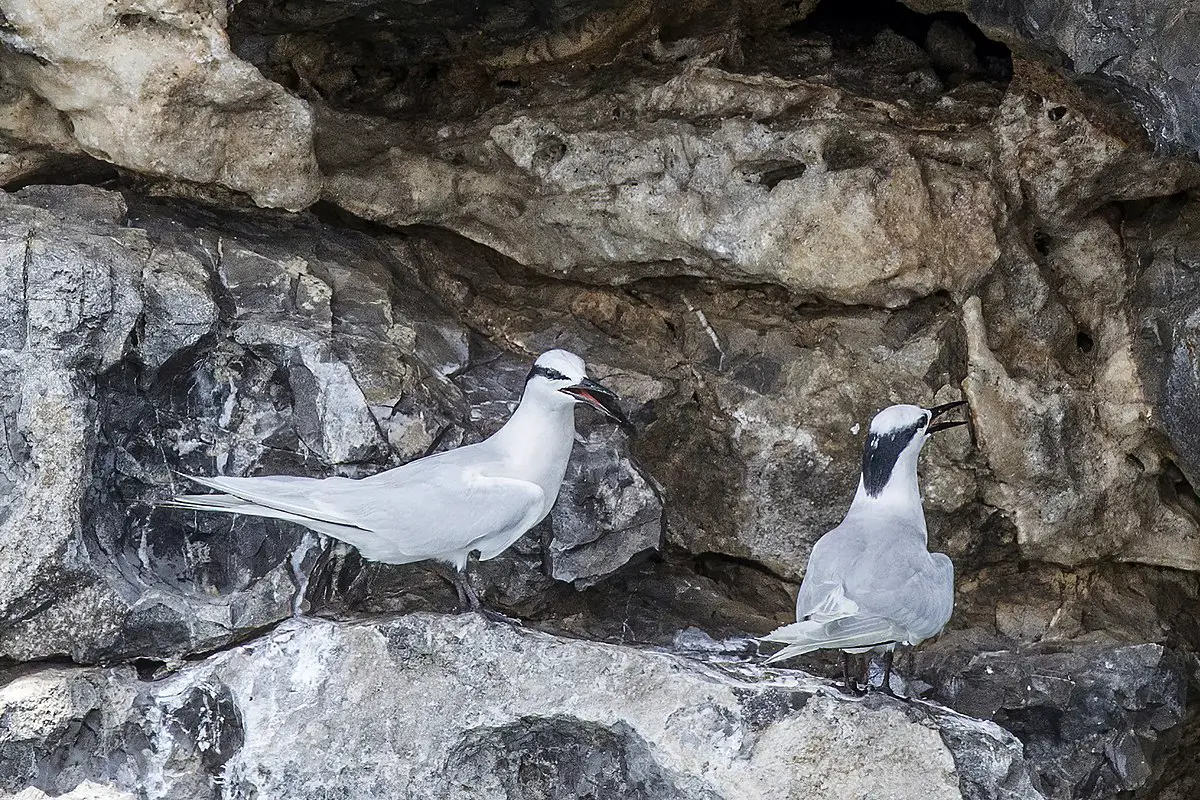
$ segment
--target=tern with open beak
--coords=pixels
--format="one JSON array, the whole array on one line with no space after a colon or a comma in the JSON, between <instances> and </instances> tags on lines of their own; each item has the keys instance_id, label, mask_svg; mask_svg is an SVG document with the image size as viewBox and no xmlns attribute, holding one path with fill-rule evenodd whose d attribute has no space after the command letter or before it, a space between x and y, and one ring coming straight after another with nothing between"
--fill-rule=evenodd
<instances>
[{"instance_id":1,"label":"tern with open beak","mask_svg":"<svg viewBox=\"0 0 1200 800\"><path fill-rule=\"evenodd\" d=\"M559 493L575 439L574 406L584 404L627 427L615 393L587 376L583 360L566 350L551 350L539 356L528 375L520 404L500 430L482 442L434 454L364 479L275 476L253 477L188 477L220 493L181 495L163 505L190 510L250 515L290 521L356 547L364 558L394 565L432 559L453 564L460 601L480 611L479 597L464 573L470 553L477 550L481 561L497 556L548 515Z\"/></svg>"},{"instance_id":2,"label":"tern with open beak","mask_svg":"<svg viewBox=\"0 0 1200 800\"><path fill-rule=\"evenodd\" d=\"M915 645L939 633L950 619L954 601L954 568L948 555L928 552L927 532L917 475L918 454L932 433L965 424L965 420L937 421L943 414L966 403L956 402L927 409L913 405L894 405L878 413L871 422L862 457L862 472L855 496L843 522L820 538L812 550L796 603L797 622L777 629L762 640L788 645L768 658L768 664L820 649L837 649L848 655L877 650L884 651L883 690L888 691L895 645ZM847 689L850 685L848 657L844 657L843 666Z\"/></svg>"}]
</instances>

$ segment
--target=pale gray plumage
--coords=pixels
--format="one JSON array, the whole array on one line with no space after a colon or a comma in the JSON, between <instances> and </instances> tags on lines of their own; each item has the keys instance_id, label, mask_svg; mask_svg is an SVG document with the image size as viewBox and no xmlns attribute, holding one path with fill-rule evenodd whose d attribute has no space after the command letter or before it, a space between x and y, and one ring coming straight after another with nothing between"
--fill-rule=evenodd
<instances>
[{"instance_id":1,"label":"pale gray plumage","mask_svg":"<svg viewBox=\"0 0 1200 800\"><path fill-rule=\"evenodd\" d=\"M288 477L188 477L223 494L183 495L164 505L193 510L252 515L290 521L355 546L366 559L396 564L432 559L448 562L463 570L471 552L477 550L484 561L501 553L548 514L557 497L574 441L574 404L586 402L611 417L624 421L611 392L587 378L583 360L565 350L552 350L537 358L518 407L501 430L479 443L432 455L364 479Z\"/></svg>"},{"instance_id":2,"label":"pale gray plumage","mask_svg":"<svg viewBox=\"0 0 1200 800\"><path fill-rule=\"evenodd\" d=\"M929 410L910 405L891 406L878 414L872 422L863 456L863 471L854 500L843 522L820 538L812 551L796 603L797 622L780 628L762 639L788 645L767 659L771 663L819 649L836 649L851 653L893 648L897 644L914 645L941 632L953 610L953 565L945 554L928 552L926 527L917 478L917 458L932 431L962 423L930 424L937 414L960 403Z\"/></svg>"}]
</instances>

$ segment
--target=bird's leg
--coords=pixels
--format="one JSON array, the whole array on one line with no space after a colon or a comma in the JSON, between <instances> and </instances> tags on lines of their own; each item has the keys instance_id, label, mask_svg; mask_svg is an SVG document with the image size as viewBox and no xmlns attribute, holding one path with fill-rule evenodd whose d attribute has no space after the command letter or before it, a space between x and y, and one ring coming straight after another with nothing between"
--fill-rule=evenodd
<instances>
[{"instance_id":1,"label":"bird's leg","mask_svg":"<svg viewBox=\"0 0 1200 800\"><path fill-rule=\"evenodd\" d=\"M463 569L451 564L448 570L445 563L436 563L433 569L434 574L453 586L457 595L457 609L460 614L470 610L475 610L470 598L469 586Z\"/></svg>"},{"instance_id":2,"label":"bird's leg","mask_svg":"<svg viewBox=\"0 0 1200 800\"><path fill-rule=\"evenodd\" d=\"M364 561L358 572L354 574L344 593L346 602L350 608L359 608L371 594L371 581L376 578L381 567L379 562L371 561Z\"/></svg>"},{"instance_id":3,"label":"bird's leg","mask_svg":"<svg viewBox=\"0 0 1200 800\"><path fill-rule=\"evenodd\" d=\"M517 625L521 625L520 620L485 607L471 581L465 568L455 572L455 583L460 595L460 610L468 610L479 614L490 621ZM464 599L468 607L467 609L461 609Z\"/></svg>"},{"instance_id":4,"label":"bird's leg","mask_svg":"<svg viewBox=\"0 0 1200 800\"><path fill-rule=\"evenodd\" d=\"M460 612L467 610L469 605L470 610L474 610L474 606L470 602L470 594L466 587L470 585L465 578L464 572L456 569L452 574L452 582L457 593L458 597L458 607ZM476 603L478 602L477 596L475 597Z\"/></svg>"},{"instance_id":5,"label":"bird's leg","mask_svg":"<svg viewBox=\"0 0 1200 800\"><path fill-rule=\"evenodd\" d=\"M890 679L893 665L894 653L894 649L888 649L885 653L883 659L883 672L881 690L890 695L895 696L890 684Z\"/></svg>"},{"instance_id":6,"label":"bird's leg","mask_svg":"<svg viewBox=\"0 0 1200 800\"><path fill-rule=\"evenodd\" d=\"M455 572L456 580L456 588L459 592L460 610L468 610L474 612L481 611L482 607L481 601L477 592L471 583L470 578L465 569L462 569ZM463 609L464 602L467 608Z\"/></svg>"},{"instance_id":7,"label":"bird's leg","mask_svg":"<svg viewBox=\"0 0 1200 800\"><path fill-rule=\"evenodd\" d=\"M861 693L858 685L857 678L851 678L851 663L852 655L846 652L842 652L842 663L844 687L849 694L857 695Z\"/></svg>"},{"instance_id":8,"label":"bird's leg","mask_svg":"<svg viewBox=\"0 0 1200 800\"><path fill-rule=\"evenodd\" d=\"M311 614L317 604L316 599L328 599L328 595L325 591L325 580L329 577L330 559L333 546L333 539L318 534L311 543L307 534L301 546L303 552L298 551L290 557L295 589L292 600L292 617L305 616L304 603L311 587L314 600L309 602L308 614ZM306 575L302 570L303 561L314 547L319 548L318 557Z\"/></svg>"}]
</instances>

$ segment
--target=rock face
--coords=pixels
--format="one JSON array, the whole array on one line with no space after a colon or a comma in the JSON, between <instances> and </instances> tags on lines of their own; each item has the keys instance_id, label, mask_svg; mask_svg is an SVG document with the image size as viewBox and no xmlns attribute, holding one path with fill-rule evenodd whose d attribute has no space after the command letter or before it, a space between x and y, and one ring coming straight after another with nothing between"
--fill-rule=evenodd
<instances>
[{"instance_id":1,"label":"rock face","mask_svg":"<svg viewBox=\"0 0 1200 800\"><path fill-rule=\"evenodd\" d=\"M1110 796L1147 790L1152 784L1158 751L1175 746L1181 720L1186 716L1188 666L1178 663L1178 656L1155 644L1120 647L1094 646L1056 652L1053 646L1023 650L979 653L964 661L962 652L948 653L945 661L937 660L926 678L938 685L937 699L972 716L996 720L1024 742L1026 757L1037 763L1041 790L1049 797Z\"/></svg>"},{"instance_id":2,"label":"rock face","mask_svg":"<svg viewBox=\"0 0 1200 800\"><path fill-rule=\"evenodd\" d=\"M1197 116L1190 6L923 1L708 4L642 0L458 3L0 0L0 643L0 781L11 794L90 796L702 797L785 796L1193 798L1200 789L1194 655L1200 647L1200 420L1197 185ZM471 567L488 603L539 632L519 633L421 612L451 612L455 594L436 565L380 566L287 524L156 509L194 474L365 475L490 435L513 409L534 353L569 347L622 396L636 432L623 432L581 409L568 480L551 516L499 558ZM972 426L935 437L921 459L931 543L956 563L956 612L945 635L902 669L917 702L839 700L817 677L753 671L729 654L789 618L814 541L841 519L855 486L864 426L881 406L969 399ZM816 655L799 666L832 676L836 659ZM271 631L298 612L329 620Z\"/></svg>"},{"instance_id":3,"label":"rock face","mask_svg":"<svg viewBox=\"0 0 1200 800\"><path fill-rule=\"evenodd\" d=\"M357 476L493 432L519 396L528 362L514 357L474 370L466 330L417 285L393 277L407 259L362 237L280 218L268 223L193 213L189 219L152 205L129 211L120 195L82 188L43 187L9 199L9 323L5 340L9 385L24 387L10 408L8 430L21 432L5 470L10 486L3 533L13 555L5 588L6 632L0 653L24 660L67 653L83 661L134 655L161 657L207 649L281 618L300 605L316 557L315 538L263 520L201 517L153 508L152 504L184 490L177 473L301 472L316 464L341 474ZM661 502L629 459L620 436L592 429L568 492L544 531L551 578L588 585L660 541ZM467 397L474 407L497 412L467 420ZM467 396L448 378L459 372L468 383Z\"/></svg>"},{"instance_id":4,"label":"rock face","mask_svg":"<svg viewBox=\"0 0 1200 800\"><path fill-rule=\"evenodd\" d=\"M1032 800L1043 796L1033 789L1016 740L998 727L935 708L887 700L849 701L810 680L620 647L559 639L483 623L478 617L413 616L364 624L308 623L276 633L153 682L139 682L132 669L40 670L9 682L0 692L8 720L0 738L4 788L11 791L27 782L54 795L87 781L151 798L328 796L473 798L606 796L693 799L780 797L998 798ZM975 772L986 765L988 784L974 784Z\"/></svg>"},{"instance_id":5,"label":"rock face","mask_svg":"<svg viewBox=\"0 0 1200 800\"><path fill-rule=\"evenodd\" d=\"M1200 100L1192 88L1197 76L1195 31L1200 22L1197 11L1187 3L1064 2L1040 3L1020 2L990 3L985 0L967 0L961 4L966 12L989 35L1035 55L1048 53L1066 59L1079 75L1109 81L1136 111L1152 138L1161 143L1197 150L1200 146Z\"/></svg>"},{"instance_id":6,"label":"rock face","mask_svg":"<svg viewBox=\"0 0 1200 800\"><path fill-rule=\"evenodd\" d=\"M846 142L842 125L819 120L830 114L840 117L852 101L825 87L698 66L659 83L648 76L572 105L547 92L553 120L525 107L509 120L510 107L454 127L445 151L412 154L396 148L351 170L333 173L325 197L356 214L391 225L438 224L455 230L545 274L595 282L626 282L653 275L701 275L735 283L771 283L805 296L840 302L894 305L941 290L971 285L999 255L994 233L1004 217L999 196L973 163L983 152L970 143L928 142L935 154L915 153L880 114L865 113L856 126L872 131L869 142ZM620 109L621 130L595 129L598 109L609 106ZM852 263L834 268L828 257L839 248L857 253ZM413 184L444 186L447 190L430 194ZM936 260L914 260L916 253L937 253ZM867 169L880 180L863 181Z\"/></svg>"},{"instance_id":7,"label":"rock face","mask_svg":"<svg viewBox=\"0 0 1200 800\"><path fill-rule=\"evenodd\" d=\"M40 2L13 1L0 4L1 39L6 46L0 66L5 85L26 89L16 120L35 113L49 125L35 136L72 143L67 147L140 173L245 192L262 205L299 209L313 203L320 185L314 158L312 113L307 106L231 53L224 29L227 5L223 0L169 0L94 4L85 0L48 0Z\"/></svg>"}]
</instances>

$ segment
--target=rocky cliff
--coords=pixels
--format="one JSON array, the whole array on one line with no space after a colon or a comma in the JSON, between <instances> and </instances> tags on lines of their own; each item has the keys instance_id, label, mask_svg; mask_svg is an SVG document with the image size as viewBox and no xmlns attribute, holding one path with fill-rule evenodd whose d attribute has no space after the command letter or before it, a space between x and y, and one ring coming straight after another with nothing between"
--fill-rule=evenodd
<instances>
[{"instance_id":1,"label":"rocky cliff","mask_svg":"<svg viewBox=\"0 0 1200 800\"><path fill-rule=\"evenodd\" d=\"M746 0L431 0L0 0L0 780L0 790L24 798L371 798L1192 798L1199 792L1200 506L1200 187L1200 12L1184 1ZM575 456L555 512L503 557L476 566L488 602L526 621L521 631L454 615L455 593L434 565L376 565L288 524L156 509L182 487L178 473L363 475L488 435L513 408L532 354L558 345L578 352L624 399L637 430L630 436L581 411ZM903 665L912 702L848 699L829 687L835 659L813 655L800 671L758 669L743 642L787 620L810 547L849 504L866 420L890 402L942 402L968 398L973 424L929 444L921 468L932 542L956 563L956 612L945 634Z\"/></svg>"}]
</instances>

